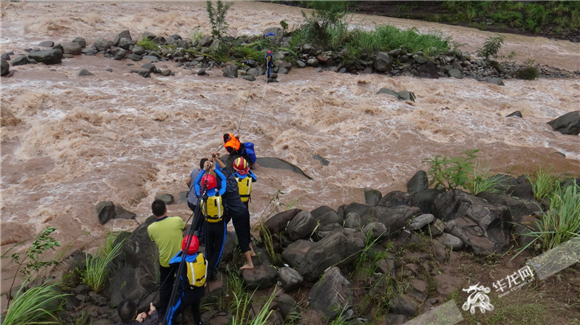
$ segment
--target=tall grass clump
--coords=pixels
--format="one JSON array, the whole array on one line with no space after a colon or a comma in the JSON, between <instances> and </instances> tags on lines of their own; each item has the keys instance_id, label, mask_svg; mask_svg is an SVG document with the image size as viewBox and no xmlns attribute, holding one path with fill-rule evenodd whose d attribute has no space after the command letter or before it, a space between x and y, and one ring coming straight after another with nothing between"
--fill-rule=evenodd
<instances>
[{"instance_id":1,"label":"tall grass clump","mask_svg":"<svg viewBox=\"0 0 580 325\"><path fill-rule=\"evenodd\" d=\"M107 252L106 249L100 251L92 257L88 254L86 254L86 270L83 275L82 279L84 283L88 285L93 291L98 292L103 289L108 279L108 266L121 252L122 247L124 240L113 247Z\"/></svg>"},{"instance_id":2,"label":"tall grass clump","mask_svg":"<svg viewBox=\"0 0 580 325\"><path fill-rule=\"evenodd\" d=\"M369 52L386 51L403 47L407 47L413 53L422 50L430 53L433 49L440 53L449 50L448 39L444 39L441 35L436 33L424 34L419 34L416 28L405 30L401 30L392 26L386 25L379 26L373 31L367 31L355 30L351 45L358 47Z\"/></svg>"},{"instance_id":3,"label":"tall grass clump","mask_svg":"<svg viewBox=\"0 0 580 325\"><path fill-rule=\"evenodd\" d=\"M159 45L151 40L145 38L140 40L139 40L136 45L140 46L147 50L157 50L161 47Z\"/></svg>"},{"instance_id":4,"label":"tall grass clump","mask_svg":"<svg viewBox=\"0 0 580 325\"><path fill-rule=\"evenodd\" d=\"M490 175L490 167L481 161L476 161L474 166L472 169L472 173L470 176L470 181L467 182L467 190L473 195L483 192L498 193L502 192L497 188L502 182L502 178L496 175Z\"/></svg>"},{"instance_id":5,"label":"tall grass clump","mask_svg":"<svg viewBox=\"0 0 580 325\"><path fill-rule=\"evenodd\" d=\"M324 47L337 48L343 45L349 36L348 25L344 20L347 15L347 2L315 1L309 2L310 7L315 9L310 16L302 12L305 22L301 27L298 37L302 42L316 44Z\"/></svg>"},{"instance_id":6,"label":"tall grass clump","mask_svg":"<svg viewBox=\"0 0 580 325\"><path fill-rule=\"evenodd\" d=\"M557 188L558 184L556 177L551 173L551 169L544 171L540 166L537 171L532 176L532 178L528 177L532 185L532 189L534 194L534 198L539 201L542 201L547 195L551 193Z\"/></svg>"},{"instance_id":7,"label":"tall grass clump","mask_svg":"<svg viewBox=\"0 0 580 325\"><path fill-rule=\"evenodd\" d=\"M26 282L20 288L7 311L2 324L7 325L49 324L59 324L55 315L62 310L61 300L68 294L57 293L55 289L57 283L49 284L44 283L37 287L31 288L23 292Z\"/></svg>"}]
</instances>

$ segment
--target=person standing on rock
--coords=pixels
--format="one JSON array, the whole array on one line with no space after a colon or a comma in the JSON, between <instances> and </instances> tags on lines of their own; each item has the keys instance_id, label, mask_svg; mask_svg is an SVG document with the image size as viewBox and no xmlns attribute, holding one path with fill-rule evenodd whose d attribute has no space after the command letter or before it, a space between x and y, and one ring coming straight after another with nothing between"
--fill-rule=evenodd
<instances>
[{"instance_id":1,"label":"person standing on rock","mask_svg":"<svg viewBox=\"0 0 580 325\"><path fill-rule=\"evenodd\" d=\"M246 263L239 269L253 269L254 267L252 260L252 256L255 256L251 243L250 224L250 217L248 209L241 199L238 186L238 182L233 174L225 165L221 160L218 152L214 152L211 157L217 162L216 171L221 170L227 176L227 184L225 193L223 196L226 209L226 226L230 219L231 219L233 223L240 248L246 259Z\"/></svg>"},{"instance_id":2,"label":"person standing on rock","mask_svg":"<svg viewBox=\"0 0 580 325\"><path fill-rule=\"evenodd\" d=\"M269 50L268 50L265 56L266 61L267 73L267 82L269 82L271 77L271 72L273 65L273 59L272 52Z\"/></svg>"},{"instance_id":3,"label":"person standing on rock","mask_svg":"<svg viewBox=\"0 0 580 325\"><path fill-rule=\"evenodd\" d=\"M164 315L167 308L167 304L170 299L175 273L175 271L169 264L170 259L181 250L181 243L183 235L182 231L187 229L187 226L181 217L168 217L166 205L164 201L157 199L152 204L152 212L157 218L147 229L149 237L157 246L159 253L160 293L159 314Z\"/></svg>"},{"instance_id":4,"label":"person standing on rock","mask_svg":"<svg viewBox=\"0 0 580 325\"><path fill-rule=\"evenodd\" d=\"M192 171L189 177L186 182L189 189L187 197L188 206L192 211L194 215L196 212L198 201L199 201L195 191L194 185L194 181L202 170L203 170L205 162L209 160L206 158L202 158L200 161L199 169L197 168ZM200 243L204 243L205 239L204 231L203 226L203 220L195 220L195 214L194 216L194 220L197 223L193 225L193 230L198 232L198 235Z\"/></svg>"},{"instance_id":5,"label":"person standing on rock","mask_svg":"<svg viewBox=\"0 0 580 325\"><path fill-rule=\"evenodd\" d=\"M221 171L217 170L212 171L221 179L219 190L216 178L210 171L213 165L211 161L206 161L204 167L194 182L195 192L201 200L201 209L204 217L205 241L205 251L208 261L208 280L212 281L216 279L217 275L217 270L225 244L226 228L226 223L223 217L224 213L224 209L222 197L226 190L226 185L225 176Z\"/></svg>"},{"instance_id":6,"label":"person standing on rock","mask_svg":"<svg viewBox=\"0 0 580 325\"><path fill-rule=\"evenodd\" d=\"M238 157L234 162L232 167L236 171L233 174L237 181L241 200L249 211L248 205L251 198L251 194L253 183L257 182L257 178L254 173L250 170L248 162L242 157Z\"/></svg>"}]
</instances>

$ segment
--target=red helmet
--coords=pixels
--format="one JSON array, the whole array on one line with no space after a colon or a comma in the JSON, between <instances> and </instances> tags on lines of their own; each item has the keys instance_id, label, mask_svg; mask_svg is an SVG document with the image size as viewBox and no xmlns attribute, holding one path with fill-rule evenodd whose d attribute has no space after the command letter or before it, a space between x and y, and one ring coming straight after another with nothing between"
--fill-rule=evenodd
<instances>
[{"instance_id":1,"label":"red helmet","mask_svg":"<svg viewBox=\"0 0 580 325\"><path fill-rule=\"evenodd\" d=\"M217 181L215 177L213 175L209 174L206 174L202 177L201 182L201 187L206 189L207 190L213 189L217 187Z\"/></svg>"},{"instance_id":2,"label":"red helmet","mask_svg":"<svg viewBox=\"0 0 580 325\"><path fill-rule=\"evenodd\" d=\"M267 51L268 54L272 54L271 53L270 49L269 51Z\"/></svg>"},{"instance_id":3,"label":"red helmet","mask_svg":"<svg viewBox=\"0 0 580 325\"><path fill-rule=\"evenodd\" d=\"M234 170L240 174L243 175L247 173L249 168L247 161L242 157L239 157L234 161L233 166Z\"/></svg>"},{"instance_id":4,"label":"red helmet","mask_svg":"<svg viewBox=\"0 0 580 325\"><path fill-rule=\"evenodd\" d=\"M187 255L192 255L198 252L199 246L199 239L194 235L188 235L183 239L182 244L182 251ZM186 247L187 243L190 240L189 247Z\"/></svg>"}]
</instances>

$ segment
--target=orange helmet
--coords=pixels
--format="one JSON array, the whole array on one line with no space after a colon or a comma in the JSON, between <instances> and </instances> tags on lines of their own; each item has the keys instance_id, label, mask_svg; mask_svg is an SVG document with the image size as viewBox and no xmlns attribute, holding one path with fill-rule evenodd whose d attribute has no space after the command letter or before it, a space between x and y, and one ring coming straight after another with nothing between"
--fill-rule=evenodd
<instances>
[{"instance_id":1,"label":"orange helmet","mask_svg":"<svg viewBox=\"0 0 580 325\"><path fill-rule=\"evenodd\" d=\"M194 235L188 235L183 239L182 244L182 251L187 255L192 255L198 252L199 246L199 239ZM190 239L190 242L188 247L186 247L187 243Z\"/></svg>"},{"instance_id":2,"label":"orange helmet","mask_svg":"<svg viewBox=\"0 0 580 325\"><path fill-rule=\"evenodd\" d=\"M201 181L202 189L204 185L205 187L205 189L208 190L213 189L217 187L217 182L216 178L212 175L211 174L207 174L202 177Z\"/></svg>"},{"instance_id":3,"label":"orange helmet","mask_svg":"<svg viewBox=\"0 0 580 325\"><path fill-rule=\"evenodd\" d=\"M249 168L247 161L242 157L239 157L234 161L233 166L234 170L240 174L243 175L247 173Z\"/></svg>"}]
</instances>

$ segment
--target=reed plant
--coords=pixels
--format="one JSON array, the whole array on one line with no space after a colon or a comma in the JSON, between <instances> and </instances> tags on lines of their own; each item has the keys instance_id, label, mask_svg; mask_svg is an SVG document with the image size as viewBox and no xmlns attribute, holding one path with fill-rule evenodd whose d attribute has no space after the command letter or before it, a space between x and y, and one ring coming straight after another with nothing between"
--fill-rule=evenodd
<instances>
[{"instance_id":1,"label":"reed plant","mask_svg":"<svg viewBox=\"0 0 580 325\"><path fill-rule=\"evenodd\" d=\"M68 294L57 293L55 288L58 283L49 284L45 283L33 288L24 291L27 281L20 287L7 311L2 324L7 325L49 324L57 324L59 323L56 317L57 313L62 310L62 300Z\"/></svg>"},{"instance_id":2,"label":"reed plant","mask_svg":"<svg viewBox=\"0 0 580 325\"><path fill-rule=\"evenodd\" d=\"M108 279L108 268L112 261L121 253L124 240L123 240L109 250L109 251L105 248L93 256L86 254L86 270L83 275L82 279L84 283L88 285L93 291L98 292L103 289Z\"/></svg>"},{"instance_id":3,"label":"reed plant","mask_svg":"<svg viewBox=\"0 0 580 325\"><path fill-rule=\"evenodd\" d=\"M251 301L255 293L255 292L250 295L244 292L243 294L233 293L235 301L238 307L231 323L233 325L265 325L273 323L270 318L273 313L272 304L278 292L274 289L264 304L256 314L250 320Z\"/></svg>"},{"instance_id":4,"label":"reed plant","mask_svg":"<svg viewBox=\"0 0 580 325\"><path fill-rule=\"evenodd\" d=\"M264 246L269 257L272 262L273 265L278 265L278 258L274 249L272 236L268 228L264 225L264 221L260 222L260 231Z\"/></svg>"}]
</instances>

